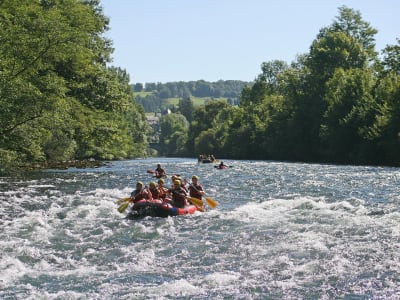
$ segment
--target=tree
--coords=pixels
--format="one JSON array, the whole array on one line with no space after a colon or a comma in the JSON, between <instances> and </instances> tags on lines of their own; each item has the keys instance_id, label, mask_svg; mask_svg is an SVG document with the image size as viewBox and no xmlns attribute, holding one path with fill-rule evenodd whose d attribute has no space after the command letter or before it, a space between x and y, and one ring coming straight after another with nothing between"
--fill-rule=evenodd
<instances>
[{"instance_id":1,"label":"tree","mask_svg":"<svg viewBox=\"0 0 400 300\"><path fill-rule=\"evenodd\" d=\"M160 142L162 149L161 154L169 156L183 155L186 151L185 146L186 145L189 126L189 124L185 117L181 114L172 113L163 116L160 121L160 128L161 132L160 137Z\"/></svg>"},{"instance_id":2,"label":"tree","mask_svg":"<svg viewBox=\"0 0 400 300\"><path fill-rule=\"evenodd\" d=\"M136 83L134 86L134 92L139 92L143 91L143 84L141 83Z\"/></svg>"},{"instance_id":3,"label":"tree","mask_svg":"<svg viewBox=\"0 0 400 300\"><path fill-rule=\"evenodd\" d=\"M267 85L267 94L270 95L274 93L278 92L279 85L279 81L281 76L288 67L285 61L275 60L274 61L262 63L261 70L262 68L262 73L258 76L257 81L261 81L266 83Z\"/></svg>"},{"instance_id":4,"label":"tree","mask_svg":"<svg viewBox=\"0 0 400 300\"><path fill-rule=\"evenodd\" d=\"M377 53L375 49L375 36L378 31L374 28L367 22L363 19L360 12L352 9L345 6L339 7L339 16L336 17L336 21L334 21L330 28L333 32L343 32L357 41L367 53L367 57L368 61L374 61L377 57Z\"/></svg>"},{"instance_id":5,"label":"tree","mask_svg":"<svg viewBox=\"0 0 400 300\"><path fill-rule=\"evenodd\" d=\"M293 116L290 121L290 125L295 142L296 150L299 159L305 159L310 160L315 159L320 160L323 152L322 146L320 142L320 127L327 105L325 98L327 83L334 75L337 69L349 70L355 68L363 69L369 66L369 62L374 61L376 57L374 49L374 36L376 32L367 22L363 21L359 12L344 7L339 8L339 15L330 27L322 28L310 47L310 51L302 64L298 83L294 87L298 89L298 92L293 93L294 97L290 99L293 110Z\"/></svg>"},{"instance_id":6,"label":"tree","mask_svg":"<svg viewBox=\"0 0 400 300\"><path fill-rule=\"evenodd\" d=\"M328 104L327 110L324 114L324 120L321 126L321 131L320 135L325 147L326 155L330 160L342 162L351 162L358 160L365 163L370 162L373 157L368 157L367 153L374 153L370 147L368 139L368 133L375 120L375 116L378 106L372 95L373 88L375 87L376 79L373 71L366 69L351 69L349 70L337 69L333 77L327 84L327 92L325 98Z\"/></svg>"},{"instance_id":7,"label":"tree","mask_svg":"<svg viewBox=\"0 0 400 300\"><path fill-rule=\"evenodd\" d=\"M397 39L397 45L387 45L383 51L383 55L384 55L382 63L384 67L385 72L394 72L398 74L400 74L400 39Z\"/></svg>"},{"instance_id":8,"label":"tree","mask_svg":"<svg viewBox=\"0 0 400 300\"><path fill-rule=\"evenodd\" d=\"M108 20L102 13L99 0L86 1L66 0L39 1L15 0L16 1L0 1L0 147L2 155L0 161L17 156L15 160L22 163L77 158L87 158L89 154L97 158L120 158L144 152L146 141L139 138L134 143L135 131L140 130L144 135L147 129L137 120L144 119L144 112L135 105L127 72L119 68L107 67L112 51L111 42L102 36L108 28Z\"/></svg>"},{"instance_id":9,"label":"tree","mask_svg":"<svg viewBox=\"0 0 400 300\"><path fill-rule=\"evenodd\" d=\"M183 115L184 115L188 122L190 123L193 119L194 110L194 106L193 101L189 98L184 98L179 100L179 105L178 103L179 108L179 112Z\"/></svg>"},{"instance_id":10,"label":"tree","mask_svg":"<svg viewBox=\"0 0 400 300\"><path fill-rule=\"evenodd\" d=\"M381 164L386 164L394 166L400 166L400 154L399 150L400 144L400 75L394 72L390 72L380 79L375 92L375 100L379 105L373 126L369 129L368 136L377 147L376 153L380 153L376 157Z\"/></svg>"}]
</instances>

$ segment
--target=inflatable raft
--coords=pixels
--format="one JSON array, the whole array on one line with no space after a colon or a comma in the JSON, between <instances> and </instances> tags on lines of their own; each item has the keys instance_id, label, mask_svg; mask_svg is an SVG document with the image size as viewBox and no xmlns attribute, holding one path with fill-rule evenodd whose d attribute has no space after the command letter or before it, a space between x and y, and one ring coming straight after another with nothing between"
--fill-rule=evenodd
<instances>
[{"instance_id":1,"label":"inflatable raft","mask_svg":"<svg viewBox=\"0 0 400 300\"><path fill-rule=\"evenodd\" d=\"M197 211L201 211L194 205L188 205L182 208L175 207L168 203L166 203L161 200L140 200L133 205L131 210L126 218L130 219L134 219L143 218L148 216L155 217L165 217L182 215L191 214L195 213Z\"/></svg>"}]
</instances>

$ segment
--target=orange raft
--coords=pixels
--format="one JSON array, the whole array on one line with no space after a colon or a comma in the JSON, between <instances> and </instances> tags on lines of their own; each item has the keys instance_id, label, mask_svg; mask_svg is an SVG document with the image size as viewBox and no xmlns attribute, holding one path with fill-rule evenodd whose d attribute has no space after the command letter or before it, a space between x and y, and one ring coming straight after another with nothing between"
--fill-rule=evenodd
<instances>
[{"instance_id":1,"label":"orange raft","mask_svg":"<svg viewBox=\"0 0 400 300\"><path fill-rule=\"evenodd\" d=\"M165 217L182 215L191 214L195 213L197 211L201 211L197 206L193 205L188 205L183 208L179 208L172 205L161 200L155 199L151 200L147 200L143 199L135 203L132 207L131 212L127 216L128 219L134 219L143 218L148 216L155 217Z\"/></svg>"}]
</instances>

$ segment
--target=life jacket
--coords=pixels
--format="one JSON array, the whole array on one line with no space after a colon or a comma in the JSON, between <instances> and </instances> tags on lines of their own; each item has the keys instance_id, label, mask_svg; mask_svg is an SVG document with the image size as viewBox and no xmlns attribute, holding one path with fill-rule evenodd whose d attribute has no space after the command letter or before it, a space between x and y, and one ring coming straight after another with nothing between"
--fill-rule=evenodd
<instances>
[{"instance_id":1,"label":"life jacket","mask_svg":"<svg viewBox=\"0 0 400 300\"><path fill-rule=\"evenodd\" d=\"M196 184L196 185L192 183L189 187L190 196L193 197L197 198L201 200L202 198L202 193L201 195L200 191L203 191L203 189L201 185L200 184Z\"/></svg>"},{"instance_id":2,"label":"life jacket","mask_svg":"<svg viewBox=\"0 0 400 300\"><path fill-rule=\"evenodd\" d=\"M140 190L134 190L131 194L131 198L133 198L133 202L135 203L143 199L149 199L149 196L146 190L144 189Z\"/></svg>"},{"instance_id":3,"label":"life jacket","mask_svg":"<svg viewBox=\"0 0 400 300\"><path fill-rule=\"evenodd\" d=\"M179 208L183 208L184 207L188 204L186 199L187 195L186 191L181 187L172 190L172 197L173 205Z\"/></svg>"},{"instance_id":4,"label":"life jacket","mask_svg":"<svg viewBox=\"0 0 400 300\"><path fill-rule=\"evenodd\" d=\"M159 196L159 199L165 199L167 194L168 189L158 186L160 187L157 187L158 192Z\"/></svg>"},{"instance_id":5,"label":"life jacket","mask_svg":"<svg viewBox=\"0 0 400 300\"><path fill-rule=\"evenodd\" d=\"M156 172L155 177L157 178L161 178L165 176L166 176L164 169L160 168L158 168L154 171Z\"/></svg>"}]
</instances>

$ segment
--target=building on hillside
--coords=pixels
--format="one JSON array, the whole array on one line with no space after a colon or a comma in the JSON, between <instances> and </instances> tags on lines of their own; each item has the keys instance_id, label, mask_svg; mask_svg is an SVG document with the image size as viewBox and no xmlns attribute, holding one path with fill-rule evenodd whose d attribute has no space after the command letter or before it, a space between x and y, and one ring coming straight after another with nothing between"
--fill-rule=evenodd
<instances>
[{"instance_id":1,"label":"building on hillside","mask_svg":"<svg viewBox=\"0 0 400 300\"><path fill-rule=\"evenodd\" d=\"M166 109L162 112L162 115L167 115L172 113L172 111L168 108Z\"/></svg>"}]
</instances>

